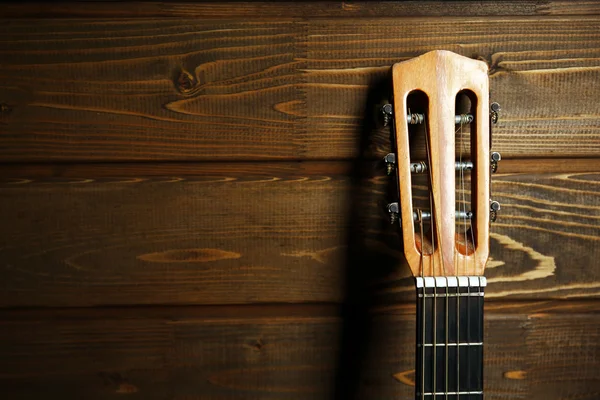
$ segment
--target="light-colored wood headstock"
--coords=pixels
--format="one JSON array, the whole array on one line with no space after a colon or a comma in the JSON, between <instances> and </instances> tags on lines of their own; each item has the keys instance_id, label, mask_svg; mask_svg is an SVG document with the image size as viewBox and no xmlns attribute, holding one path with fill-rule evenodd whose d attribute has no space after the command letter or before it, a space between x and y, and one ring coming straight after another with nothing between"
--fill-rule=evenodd
<instances>
[{"instance_id":1,"label":"light-colored wood headstock","mask_svg":"<svg viewBox=\"0 0 600 400\"><path fill-rule=\"evenodd\" d=\"M414 276L471 276L482 275L489 255L489 192L490 188L489 139L489 97L488 68L486 64L448 51L433 51L393 66L393 83L395 134L397 149L397 169L400 199L400 213L405 256ZM455 169L455 163L458 159L456 148L455 100L458 93L468 91L474 120L470 125L470 152L463 157L474 163L472 171L463 173L473 182L468 184L471 194L469 207L473 214L468 235L456 233L456 179L460 175ZM420 223L413 218L416 211L413 206L412 180L410 162L423 161L428 165L430 196L433 209L432 234L421 242ZM407 97L415 91L422 91L428 98L425 120L429 150L425 160L410 160L408 113Z\"/></svg>"}]
</instances>

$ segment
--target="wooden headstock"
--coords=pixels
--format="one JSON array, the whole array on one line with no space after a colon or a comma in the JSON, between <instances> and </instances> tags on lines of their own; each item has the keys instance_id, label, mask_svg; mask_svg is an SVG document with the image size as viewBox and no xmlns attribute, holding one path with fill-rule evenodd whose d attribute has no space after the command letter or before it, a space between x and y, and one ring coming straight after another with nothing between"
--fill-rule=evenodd
<instances>
[{"instance_id":1,"label":"wooden headstock","mask_svg":"<svg viewBox=\"0 0 600 400\"><path fill-rule=\"evenodd\" d=\"M396 167L399 191L399 210L405 255L414 276L482 276L489 254L490 193L490 136L488 67L484 62L475 60L446 51L433 51L416 58L394 65L392 70L394 103L393 109L396 145ZM430 209L418 209L414 207L412 185L414 174L419 172L426 173ZM420 125L425 136L422 160L410 160L411 149L408 128L413 125ZM469 133L467 151L459 156L457 149L457 132L461 131L461 141L465 140L462 128ZM466 96L470 105L466 113L457 112L457 96ZM412 109L408 101L410 94L421 98L421 112ZM463 201L462 194L466 191L470 192L470 201ZM457 197L457 182L463 185L461 196Z\"/></svg>"}]
</instances>

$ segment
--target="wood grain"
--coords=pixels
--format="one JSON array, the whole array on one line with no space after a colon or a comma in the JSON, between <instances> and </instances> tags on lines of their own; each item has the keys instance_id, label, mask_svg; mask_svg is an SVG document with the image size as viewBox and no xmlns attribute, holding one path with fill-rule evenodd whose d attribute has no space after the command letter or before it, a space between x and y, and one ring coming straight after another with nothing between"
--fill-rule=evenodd
<instances>
[{"instance_id":1,"label":"wood grain","mask_svg":"<svg viewBox=\"0 0 600 400\"><path fill-rule=\"evenodd\" d=\"M486 61L491 68L490 85L492 98L503 106L503 113L494 135L494 148L508 158L597 157L600 151L598 136L600 106L593 100L600 71L600 19L596 17L509 18L483 17L466 20L461 18L348 18L321 19L293 18L264 21L212 19L52 20L5 20L2 27L0 76L5 83L0 86L0 162L78 161L82 162L167 160L174 161L221 160L336 160L352 158L365 151L378 158L391 149L388 130L380 130L363 146L366 122L392 86L386 82L392 64L434 49L444 49Z\"/></svg>"},{"instance_id":2,"label":"wood grain","mask_svg":"<svg viewBox=\"0 0 600 400\"><path fill-rule=\"evenodd\" d=\"M404 308L368 315L366 335L354 335L347 339L348 322L330 307L203 307L98 309L43 311L4 311L0 313L0 380L3 397L12 399L49 398L74 399L109 399L128 395L151 399L331 399L342 385L351 390L355 399L386 399L411 398L414 389L411 384L414 355L414 308ZM600 321L597 302L541 303L519 302L488 306L486 310L486 354L485 373L486 398L493 400L524 399L535 400L596 399L600 388L596 373ZM354 360L351 365L340 364L343 351L350 352ZM339 381L347 374L357 377L354 381Z\"/></svg>"},{"instance_id":3,"label":"wood grain","mask_svg":"<svg viewBox=\"0 0 600 400\"><path fill-rule=\"evenodd\" d=\"M36 180L6 179L0 187L0 217L5 227L0 235L0 255L3 278L0 299L1 306L80 306L134 304L202 304L274 302L341 302L357 293L379 303L393 303L412 299L412 291L396 228L389 225L382 210L387 196L395 190L386 176L366 175L356 181L346 176L305 176L300 172L283 176L220 175L191 177L60 178ZM600 295L600 276L596 267L600 254L599 205L600 173L569 174L494 175L492 197L503 204L499 219L491 228L491 258L485 271L490 283L488 298L592 298Z\"/></svg>"},{"instance_id":4,"label":"wood grain","mask_svg":"<svg viewBox=\"0 0 600 400\"><path fill-rule=\"evenodd\" d=\"M413 392L414 292L396 228L387 224L381 206L397 192L375 162L392 149L388 131L374 124L377 106L390 95L390 65L439 48L485 61L489 67L492 98L504 107L495 131L493 149L503 152L502 175L494 175L492 197L503 204L499 220L492 228L486 311L486 398L492 400L595 400L599 398L600 269L600 106L597 87L600 75L600 1L498 1L490 2L156 2L12 3L0 8L0 276L0 399L91 399L131 398L184 400L367 399L411 398ZM423 188L416 184L416 197L424 197Z\"/></svg>"},{"instance_id":5,"label":"wood grain","mask_svg":"<svg viewBox=\"0 0 600 400\"><path fill-rule=\"evenodd\" d=\"M99 2L73 3L68 2L52 3L16 3L5 6L0 12L0 17L6 18L109 17L127 18L172 17L188 18L193 17L207 18L214 17L258 18L299 17L313 18L324 17L394 17L417 16L496 16L500 15L517 16L558 15L600 15L600 6L597 1L526 1L504 0L489 2L465 1L429 1L425 2L419 1L387 2L383 1L354 1L350 2L330 1L303 1L290 2L243 2L227 3L206 1L186 2L127 2L108 4Z\"/></svg>"}]
</instances>

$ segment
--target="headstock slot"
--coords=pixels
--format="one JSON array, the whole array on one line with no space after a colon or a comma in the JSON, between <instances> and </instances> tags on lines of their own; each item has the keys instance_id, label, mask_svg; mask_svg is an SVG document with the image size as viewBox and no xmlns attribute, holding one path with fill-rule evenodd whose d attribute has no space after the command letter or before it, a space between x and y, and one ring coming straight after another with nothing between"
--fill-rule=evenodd
<instances>
[{"instance_id":1,"label":"headstock slot","mask_svg":"<svg viewBox=\"0 0 600 400\"><path fill-rule=\"evenodd\" d=\"M472 201L476 186L476 176L477 172L476 153L471 150L476 149L477 125L476 118L477 112L477 97L474 92L468 89L463 89L455 95L455 115L472 116L472 121L467 123L457 123L455 131L455 158L458 164L472 162L472 169L460 168L456 170L455 186L456 200L456 210L461 211L465 214L465 218L458 217L455 222L456 250L463 255L469 255L473 253L477 245L476 224L477 215L476 211L477 203ZM466 218L467 214L472 217Z\"/></svg>"},{"instance_id":2,"label":"headstock slot","mask_svg":"<svg viewBox=\"0 0 600 400\"><path fill-rule=\"evenodd\" d=\"M414 90L407 95L406 100L406 106L404 112L407 117L405 129L408 133L408 139L410 150L410 164L421 163L427 168L429 164L426 149L430 136L428 120L429 110L429 98L426 93L420 90ZM411 195L413 211L420 210L430 210L431 205L430 200L431 184L428 173L410 174L411 186ZM433 250L432 241L435 227L431 223L431 219L424 219L422 223L414 222L413 226L417 248L419 252L424 251L424 254L432 254ZM421 240L421 227L423 231L423 240ZM408 116L416 116L414 119ZM419 118L423 116L422 120Z\"/></svg>"}]
</instances>

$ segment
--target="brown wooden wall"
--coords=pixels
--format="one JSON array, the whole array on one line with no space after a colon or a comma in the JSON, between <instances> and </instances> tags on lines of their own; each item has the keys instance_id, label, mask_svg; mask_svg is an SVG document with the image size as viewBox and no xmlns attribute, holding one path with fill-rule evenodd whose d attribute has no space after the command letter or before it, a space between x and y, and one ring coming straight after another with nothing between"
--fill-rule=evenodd
<instances>
[{"instance_id":1,"label":"brown wooden wall","mask_svg":"<svg viewBox=\"0 0 600 400\"><path fill-rule=\"evenodd\" d=\"M504 158L493 180L493 197L503 203L499 221L492 226L486 313L486 399L591 400L600 399L600 75L600 1L502 1L493 2L109 3L16 3L0 7L0 397L4 399L100 399L127 398L184 400L299 399L410 399L413 393L414 293L395 229L388 224L381 206L394 198L394 190L379 161L391 148L388 132L373 123L373 110L390 92L390 65L434 49L447 49L489 63L491 98L504 106L492 145Z\"/></svg>"}]
</instances>

